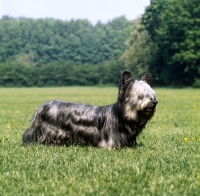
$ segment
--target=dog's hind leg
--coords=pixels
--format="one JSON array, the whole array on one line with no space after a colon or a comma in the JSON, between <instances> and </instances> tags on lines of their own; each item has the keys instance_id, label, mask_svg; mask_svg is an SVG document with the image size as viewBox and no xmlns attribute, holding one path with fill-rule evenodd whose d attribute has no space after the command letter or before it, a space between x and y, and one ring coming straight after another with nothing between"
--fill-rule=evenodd
<instances>
[{"instance_id":1,"label":"dog's hind leg","mask_svg":"<svg viewBox=\"0 0 200 196\"><path fill-rule=\"evenodd\" d=\"M63 131L64 130L57 128L59 127L55 127L45 124L41 125L43 126L37 128L38 135L37 138L38 143L52 145L56 145L54 146L61 145L65 145L67 141L68 137L67 136L67 132Z\"/></svg>"}]
</instances>

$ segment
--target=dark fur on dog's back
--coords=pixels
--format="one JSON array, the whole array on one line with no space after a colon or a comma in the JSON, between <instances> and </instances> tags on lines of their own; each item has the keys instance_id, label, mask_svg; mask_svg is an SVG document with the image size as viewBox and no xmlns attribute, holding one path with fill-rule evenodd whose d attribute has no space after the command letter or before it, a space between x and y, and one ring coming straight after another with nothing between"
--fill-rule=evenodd
<instances>
[{"instance_id":1,"label":"dark fur on dog's back","mask_svg":"<svg viewBox=\"0 0 200 196\"><path fill-rule=\"evenodd\" d=\"M155 111L156 102L157 103L154 92L145 81L140 82L134 80L129 72L123 72L119 88L119 93L117 102L113 105L101 106L98 107L89 105L59 101L55 100L44 103L36 112L33 117L31 125L24 133L22 139L24 144L36 142L44 144L59 145L64 145L72 143L83 145L90 145L98 147L115 148L119 148L136 144L136 137L144 127L147 122L153 115ZM145 107L138 110L139 106L135 103L138 96L148 97L145 100ZM137 96L133 96L134 92L134 87L136 91L140 92ZM137 90L139 84L141 87ZM147 99L152 101L146 100Z\"/></svg>"}]
</instances>

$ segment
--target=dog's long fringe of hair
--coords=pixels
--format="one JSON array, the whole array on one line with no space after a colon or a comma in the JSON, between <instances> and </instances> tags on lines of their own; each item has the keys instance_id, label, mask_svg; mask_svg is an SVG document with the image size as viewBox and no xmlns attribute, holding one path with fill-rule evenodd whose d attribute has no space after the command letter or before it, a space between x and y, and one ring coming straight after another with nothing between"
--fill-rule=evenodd
<instances>
[{"instance_id":1,"label":"dog's long fringe of hair","mask_svg":"<svg viewBox=\"0 0 200 196\"><path fill-rule=\"evenodd\" d=\"M101 106L98 107L89 105L59 101L56 100L48 101L41 106L39 108L35 113L32 119L30 127L26 129L22 137L23 144L33 143L35 142L43 144L56 145L68 145L73 143L81 145L89 145L97 147L111 148L118 148L136 145L136 137L141 132L145 125L155 112L155 106L157 102L153 91L147 83L150 79L150 75L146 74L147 81L145 81L145 75L144 75L140 85L141 86L135 85L138 81L134 80L129 72L127 71L122 74L119 87L119 92L117 102L111 105ZM148 103L140 110L136 109L138 104L137 97L141 96L141 93L148 98ZM135 97L134 91L139 94Z\"/></svg>"}]
</instances>

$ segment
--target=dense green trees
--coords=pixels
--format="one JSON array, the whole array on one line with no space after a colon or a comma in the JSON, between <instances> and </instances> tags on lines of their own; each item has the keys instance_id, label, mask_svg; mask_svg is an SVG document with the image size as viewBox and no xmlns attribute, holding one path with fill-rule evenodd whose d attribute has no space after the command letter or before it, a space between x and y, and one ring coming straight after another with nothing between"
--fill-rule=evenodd
<instances>
[{"instance_id":1,"label":"dense green trees","mask_svg":"<svg viewBox=\"0 0 200 196\"><path fill-rule=\"evenodd\" d=\"M123 65L116 61L106 61L96 65L90 64L83 64L76 65L72 62L61 62L63 63L57 62L49 63L45 65L41 66L29 66L21 63L8 60L6 63L0 64L0 86L12 87L13 86L45 86L58 86L81 85L93 85L118 84L120 74L124 69Z\"/></svg>"},{"instance_id":2,"label":"dense green trees","mask_svg":"<svg viewBox=\"0 0 200 196\"><path fill-rule=\"evenodd\" d=\"M79 20L63 21L51 19L39 19L37 20L25 18L13 18L5 15L0 21L0 86L44 86L67 85L91 85L113 83L117 83L119 78L120 72L124 69L121 65L119 66L118 60L126 47L124 43L129 36L132 28L133 21L129 21L124 17L117 18L105 24L99 23L92 25L88 20Z\"/></svg>"},{"instance_id":3,"label":"dense green trees","mask_svg":"<svg viewBox=\"0 0 200 196\"><path fill-rule=\"evenodd\" d=\"M71 61L77 64L82 64L86 63L97 64L101 62L114 59L118 59L125 49L124 43L130 33L133 21L129 21L124 17L117 18L106 24L97 23L97 25L92 25L88 20L72 20L67 22L51 19L40 19L36 20L24 18L17 19L5 16L0 21L0 62L4 62L8 59L11 59L33 65L40 66L48 63L64 61Z\"/></svg>"},{"instance_id":4,"label":"dense green trees","mask_svg":"<svg viewBox=\"0 0 200 196\"><path fill-rule=\"evenodd\" d=\"M121 72L125 69L130 70L136 78L148 71L154 76L155 83L159 85L188 86L193 85L197 87L200 86L200 7L199 0L151 0L150 6L147 7L145 13L139 18L134 21L129 21L124 17L117 18L105 24L100 22L95 25L86 20L77 20L65 21L50 19L40 19L36 20L25 18L12 18L5 15L0 21L0 86L45 86L78 85L114 84L118 83L118 79Z\"/></svg>"},{"instance_id":5,"label":"dense green trees","mask_svg":"<svg viewBox=\"0 0 200 196\"><path fill-rule=\"evenodd\" d=\"M137 20L136 18L134 25L133 30L130 37L126 42L127 48L124 53L121 57L120 60L125 66L125 67L133 73L135 77L139 77L145 72L149 70L149 66L155 54L154 55L154 50L151 50L154 46L150 40L150 37L147 31L143 29L141 29L142 27L140 23L141 23L141 19L139 17Z\"/></svg>"},{"instance_id":6,"label":"dense green trees","mask_svg":"<svg viewBox=\"0 0 200 196\"><path fill-rule=\"evenodd\" d=\"M161 16L160 18L162 22L156 32L157 34L156 40L158 44L158 48L162 51L162 57L164 62L164 66L160 71L161 77L163 78L163 82L168 83L173 82L171 83L178 84L191 85L199 74L198 70L200 67L200 6L199 1L195 0L187 1L189 0L184 0L180 1L176 0L172 0L168 2L165 8L165 12Z\"/></svg>"},{"instance_id":7,"label":"dense green trees","mask_svg":"<svg viewBox=\"0 0 200 196\"><path fill-rule=\"evenodd\" d=\"M140 22L134 28L131 36L128 41L128 48L123 55L122 59L127 67L132 70L135 70L137 74L147 71L151 72L156 80L157 84L172 85L192 85L196 79L196 84L200 75L200 5L198 0L151 0L151 4L146 9L145 13L142 17Z\"/></svg>"}]
</instances>

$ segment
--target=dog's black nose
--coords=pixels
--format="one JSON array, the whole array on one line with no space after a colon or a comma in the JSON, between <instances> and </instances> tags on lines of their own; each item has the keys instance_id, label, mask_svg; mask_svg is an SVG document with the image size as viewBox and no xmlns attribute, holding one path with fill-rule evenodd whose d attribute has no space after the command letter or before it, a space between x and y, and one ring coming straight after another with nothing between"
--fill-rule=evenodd
<instances>
[{"instance_id":1,"label":"dog's black nose","mask_svg":"<svg viewBox=\"0 0 200 196\"><path fill-rule=\"evenodd\" d=\"M155 101L154 99L153 104L157 105L158 101L156 99Z\"/></svg>"}]
</instances>

